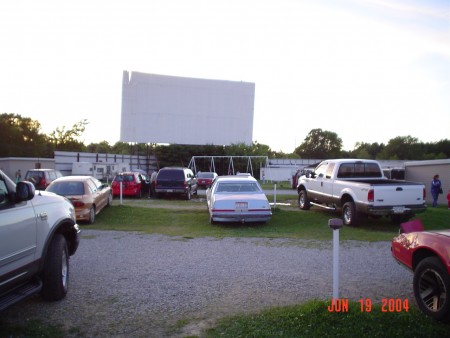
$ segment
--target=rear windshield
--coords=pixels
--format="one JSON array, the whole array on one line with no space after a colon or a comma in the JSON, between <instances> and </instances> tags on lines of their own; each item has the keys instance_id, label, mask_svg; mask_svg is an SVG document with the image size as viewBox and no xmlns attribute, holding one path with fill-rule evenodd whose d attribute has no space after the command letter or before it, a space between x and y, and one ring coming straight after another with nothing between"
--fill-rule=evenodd
<instances>
[{"instance_id":1,"label":"rear windshield","mask_svg":"<svg viewBox=\"0 0 450 338\"><path fill-rule=\"evenodd\" d=\"M48 191L61 195L66 196L83 195L84 193L84 186L83 182L54 182L52 185L47 188L47 192Z\"/></svg>"},{"instance_id":2,"label":"rear windshield","mask_svg":"<svg viewBox=\"0 0 450 338\"><path fill-rule=\"evenodd\" d=\"M219 183L216 192L219 193L224 193L229 192L233 193L240 192L259 192L261 191L259 187L256 183L241 183L237 182L235 183Z\"/></svg>"},{"instance_id":3,"label":"rear windshield","mask_svg":"<svg viewBox=\"0 0 450 338\"><path fill-rule=\"evenodd\" d=\"M210 172L202 172L198 173L198 178L214 178L214 174Z\"/></svg>"},{"instance_id":4,"label":"rear windshield","mask_svg":"<svg viewBox=\"0 0 450 338\"><path fill-rule=\"evenodd\" d=\"M44 176L44 172L40 171L28 171L26 175L25 179L29 179L34 177L37 178L43 178Z\"/></svg>"},{"instance_id":5,"label":"rear windshield","mask_svg":"<svg viewBox=\"0 0 450 338\"><path fill-rule=\"evenodd\" d=\"M374 178L374 177L378 178L382 177L382 173L378 165L374 163L343 163L339 168L337 176L339 178L355 178L370 177Z\"/></svg>"},{"instance_id":6,"label":"rear windshield","mask_svg":"<svg viewBox=\"0 0 450 338\"><path fill-rule=\"evenodd\" d=\"M115 182L130 182L134 181L134 175L117 175L114 179Z\"/></svg>"},{"instance_id":7,"label":"rear windshield","mask_svg":"<svg viewBox=\"0 0 450 338\"><path fill-rule=\"evenodd\" d=\"M175 170L168 169L166 170L161 170L158 172L157 179L161 179L180 180L184 180L184 174L183 170L179 170L173 169Z\"/></svg>"}]
</instances>

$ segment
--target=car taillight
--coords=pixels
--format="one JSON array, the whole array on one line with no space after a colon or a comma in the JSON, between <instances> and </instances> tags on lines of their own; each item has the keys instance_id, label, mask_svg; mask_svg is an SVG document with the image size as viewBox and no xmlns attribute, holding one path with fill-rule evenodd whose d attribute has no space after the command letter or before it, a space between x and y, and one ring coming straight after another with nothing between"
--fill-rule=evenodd
<instances>
[{"instance_id":1,"label":"car taillight","mask_svg":"<svg viewBox=\"0 0 450 338\"><path fill-rule=\"evenodd\" d=\"M47 186L45 178L41 178L39 182L38 186L42 187L46 187Z\"/></svg>"},{"instance_id":2,"label":"car taillight","mask_svg":"<svg viewBox=\"0 0 450 338\"><path fill-rule=\"evenodd\" d=\"M423 200L426 200L426 190L427 189L423 188Z\"/></svg>"},{"instance_id":3,"label":"car taillight","mask_svg":"<svg viewBox=\"0 0 450 338\"><path fill-rule=\"evenodd\" d=\"M81 207L85 205L82 201L73 201L72 199L72 203L74 207Z\"/></svg>"},{"instance_id":4,"label":"car taillight","mask_svg":"<svg viewBox=\"0 0 450 338\"><path fill-rule=\"evenodd\" d=\"M374 190L372 189L371 188L368 192L368 197L367 195L368 202L374 202Z\"/></svg>"},{"instance_id":5,"label":"car taillight","mask_svg":"<svg viewBox=\"0 0 450 338\"><path fill-rule=\"evenodd\" d=\"M183 183L183 187L187 187L187 182L185 180Z\"/></svg>"}]
</instances>

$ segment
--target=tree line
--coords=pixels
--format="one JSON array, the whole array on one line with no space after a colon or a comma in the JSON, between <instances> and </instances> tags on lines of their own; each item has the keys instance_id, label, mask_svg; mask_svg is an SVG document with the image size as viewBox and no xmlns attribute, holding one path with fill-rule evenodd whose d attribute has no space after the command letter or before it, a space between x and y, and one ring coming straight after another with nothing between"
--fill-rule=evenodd
<instances>
[{"instance_id":1,"label":"tree line","mask_svg":"<svg viewBox=\"0 0 450 338\"><path fill-rule=\"evenodd\" d=\"M450 140L446 139L435 142L424 143L411 136L399 136L389 140L387 144L358 142L350 152L342 149L342 140L336 133L320 129L312 129L297 148L291 153L286 153L274 151L267 145L254 141L252 145L240 144L234 144L227 146L205 145L184 145L132 144L119 141L112 145L105 141L85 145L81 139L88 121L84 120L78 122L69 129L65 127L58 127L48 135L41 132L41 125L38 121L16 114L9 114L5 113L0 115L0 135L4 135L0 144L0 157L31 157L54 158L54 151L64 151L140 155L156 156L159 167L170 165L182 165L187 166L192 156L266 156L270 158L293 158L315 159L338 158L359 158L385 160L426 160L450 158Z\"/></svg>"}]
</instances>

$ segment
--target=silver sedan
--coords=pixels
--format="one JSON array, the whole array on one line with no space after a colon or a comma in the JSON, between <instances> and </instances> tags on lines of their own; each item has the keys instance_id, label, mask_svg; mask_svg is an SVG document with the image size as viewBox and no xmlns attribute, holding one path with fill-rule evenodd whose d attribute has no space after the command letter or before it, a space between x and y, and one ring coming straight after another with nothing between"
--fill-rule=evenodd
<instances>
[{"instance_id":1,"label":"silver sedan","mask_svg":"<svg viewBox=\"0 0 450 338\"><path fill-rule=\"evenodd\" d=\"M251 222L265 222L271 219L272 214L269 202L261 187L255 178L248 174L240 174L231 176L218 176L213 182L210 188L206 190L207 202L211 224L218 222L238 222L242 223Z\"/></svg>"}]
</instances>

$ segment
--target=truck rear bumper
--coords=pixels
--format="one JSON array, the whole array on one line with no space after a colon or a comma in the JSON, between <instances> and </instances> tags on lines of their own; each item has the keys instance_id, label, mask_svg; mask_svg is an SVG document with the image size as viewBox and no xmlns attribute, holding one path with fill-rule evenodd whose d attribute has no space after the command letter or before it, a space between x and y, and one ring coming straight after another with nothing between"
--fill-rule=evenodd
<instances>
[{"instance_id":1,"label":"truck rear bumper","mask_svg":"<svg viewBox=\"0 0 450 338\"><path fill-rule=\"evenodd\" d=\"M404 206L373 207L369 206L366 210L367 215L379 216L402 215L414 214L421 213L426 211L426 205L408 205Z\"/></svg>"}]
</instances>

